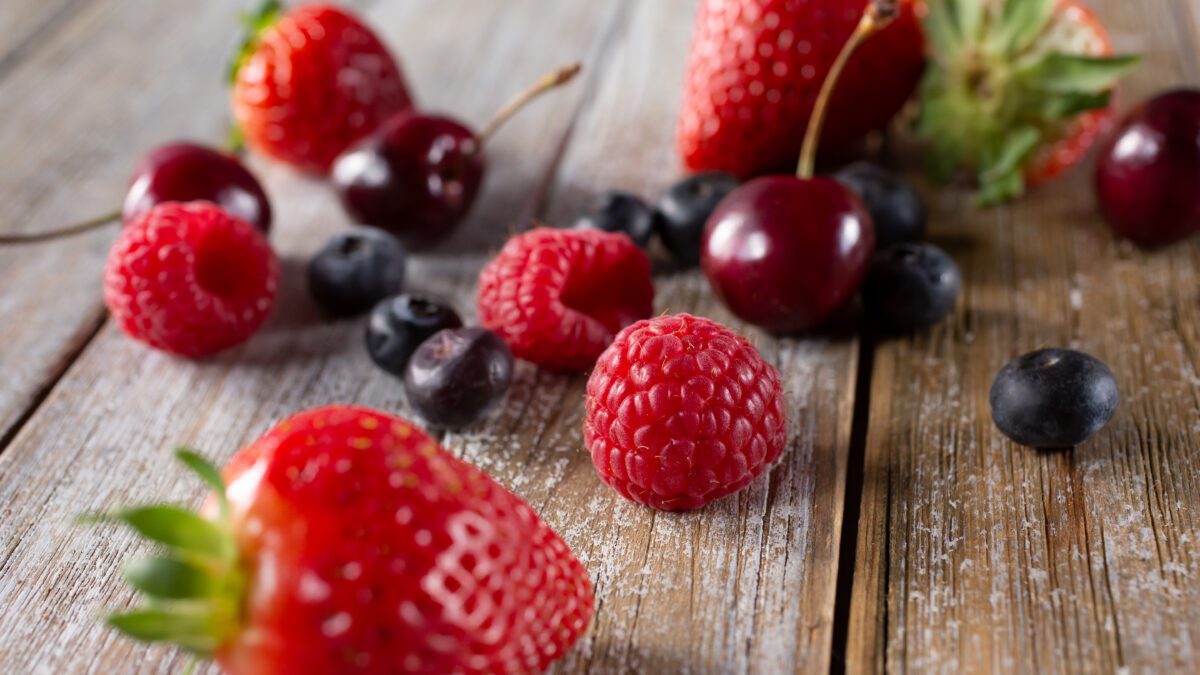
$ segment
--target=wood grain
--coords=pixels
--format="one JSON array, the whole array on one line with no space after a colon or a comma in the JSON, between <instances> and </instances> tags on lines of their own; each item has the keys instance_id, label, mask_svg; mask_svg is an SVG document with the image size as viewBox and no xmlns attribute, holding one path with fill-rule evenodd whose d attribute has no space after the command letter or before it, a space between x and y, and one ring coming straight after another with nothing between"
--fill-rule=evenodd
<instances>
[{"instance_id":1,"label":"wood grain","mask_svg":"<svg viewBox=\"0 0 1200 675\"><path fill-rule=\"evenodd\" d=\"M522 364L513 391L495 420L445 439L449 448L480 465L534 504L584 559L595 581L601 610L592 632L559 669L565 672L671 671L732 672L822 671L828 669L837 543L856 351L853 341L776 341L754 334L786 377L793 439L786 460L750 489L697 514L663 515L626 503L600 484L580 443L583 377L552 376ZM281 308L268 330L245 347L199 366L150 353L105 325L0 458L0 502L7 506L0 528L0 600L8 610L0 618L0 663L68 671L139 672L179 668L175 651L135 646L94 625L95 614L131 599L117 582L119 563L131 555L134 542L123 532L79 531L68 522L73 513L164 495L193 500L199 492L172 463L166 450L178 442L194 445L221 459L288 413L312 405L346 400L404 412L398 385L372 368L361 346L361 324L324 324L308 304L298 274L301 261L344 222L329 194L315 183L260 165L280 214L274 241L288 264ZM502 99L551 65L583 57L588 65L588 81L546 100L507 127L488 151L494 166L486 192L464 233L442 254L415 260L412 279L421 290L450 298L470 317L475 276L489 249L535 214L566 223L597 189L623 185L653 197L675 176L671 134L692 10L691 2L624 2L587 6L577 4L432 2L372 6L369 17L398 45L421 102L481 122ZM700 274L693 272L661 278L658 308L730 318L716 307ZM452 33L455 41L430 41L427 36ZM538 28L538 40L526 40L530 25Z\"/></svg>"},{"instance_id":2,"label":"wood grain","mask_svg":"<svg viewBox=\"0 0 1200 675\"><path fill-rule=\"evenodd\" d=\"M179 137L217 142L225 136L227 99L221 75L233 37L230 32L240 1L193 3L177 0L146 3L91 0L71 3L69 9L54 15L8 72L0 75L0 152L7 160L0 164L0 230L6 233L47 231L118 209L135 159L153 145ZM92 337L103 319L99 280L105 254L117 228L113 227L58 242L0 249L0 317L0 371L0 448ZM0 30L0 54L10 30L27 24L20 19L44 12L57 3L5 3L17 20Z\"/></svg>"},{"instance_id":3,"label":"wood grain","mask_svg":"<svg viewBox=\"0 0 1200 675\"><path fill-rule=\"evenodd\" d=\"M744 492L693 514L659 514L625 502L595 480L590 460L580 450L584 379L557 384L542 405L560 406L556 423L537 434L538 444L519 453L553 452L554 463L522 471L521 489L561 531L592 571L602 604L588 642L560 665L563 672L729 673L825 672L829 669L834 583L846 455L850 427L856 350L854 341L778 340L747 328L718 306L699 272L663 274L656 279L658 312L685 311L711 317L746 331L782 371L788 398L790 444L783 462ZM550 223L567 226L596 191L621 187L653 200L679 173L673 149L674 123L691 20L685 3L642 2L626 17L629 27L603 67L594 102L578 121L546 211ZM469 456L479 462L505 454L506 439L474 448ZM504 461L484 465L505 476Z\"/></svg>"},{"instance_id":4,"label":"wood grain","mask_svg":"<svg viewBox=\"0 0 1200 675\"><path fill-rule=\"evenodd\" d=\"M0 10L0 76L0 82L27 57L38 50L47 38L54 35L63 23L79 12L82 5L91 0L45 0L37 2L7 2Z\"/></svg>"},{"instance_id":5,"label":"wood grain","mask_svg":"<svg viewBox=\"0 0 1200 675\"><path fill-rule=\"evenodd\" d=\"M957 258L967 282L959 311L952 320L924 335L883 343L876 350L847 659L850 672L1195 672L1200 666L1200 541L1196 539L1200 480L1200 295L1200 243L1194 241L1159 252L1144 252L1114 241L1096 212L1087 169L1011 207L977 212L960 191L938 192L933 199L933 236ZM1004 363L1023 352L1046 346L1071 346L1094 354L1112 366L1124 397L1113 423L1094 438L1069 452L1039 452L1010 443L992 426L986 397L993 376ZM1146 52L1147 60L1122 94L1125 101L1137 100L1162 86L1198 80L1192 20L1179 20L1193 8L1165 0L1133 4L1111 0L1093 3L1113 31L1119 49Z\"/></svg>"},{"instance_id":6,"label":"wood grain","mask_svg":"<svg viewBox=\"0 0 1200 675\"><path fill-rule=\"evenodd\" d=\"M130 597L118 584L120 563L133 553L134 542L126 533L80 529L71 522L75 513L161 497L195 500L200 490L173 466L168 450L186 442L221 460L286 414L314 405L348 400L402 412L398 383L376 371L366 356L359 322L323 323L302 289L302 262L347 221L322 185L274 167L258 166L278 211L274 242L285 260L286 282L274 323L245 348L199 365L152 353L105 325L0 458L0 602L6 609L0 620L0 663L5 671L106 672L178 671L183 663L171 649L147 649L117 638L95 621L103 609L122 606ZM587 57L597 48L611 8L548 10L538 2L493 3L486 11L469 11L474 3L431 1L378 4L369 15L407 56L406 63L423 103L481 121L508 95L558 61ZM497 136L491 157L508 169L490 182L472 225L502 237L530 200L530 185L514 183L543 175L555 157L583 90L578 87L544 101ZM480 256L465 265L450 255L416 262L414 274L423 289L465 302ZM185 45L223 43L228 23L177 11L173 23L163 11L158 29L177 39L181 62L197 54ZM143 88L183 86L171 78L220 82L220 58L193 72L177 63L157 74L163 82L141 82ZM456 35L466 42L452 45L430 40L428 31L447 15L477 18L456 23ZM184 105L161 111L168 118L159 123L149 110L137 111L156 125L158 139L176 133ZM520 39L526 26L537 24L563 38L532 49ZM481 54L496 54L506 71L487 70L477 79ZM224 117L224 98L215 98L206 125L219 128ZM100 30L71 39L98 42L103 55L109 38ZM105 155L106 169L123 175L129 161ZM121 107L118 99L101 105L104 88L95 88L97 112ZM109 9L117 16L144 11L140 2ZM99 268L74 270L94 289ZM20 353L11 341L4 343L5 355ZM59 136L87 136L86 124L83 128ZM47 160L47 176L62 169ZM19 289L36 285L28 278Z\"/></svg>"}]
</instances>

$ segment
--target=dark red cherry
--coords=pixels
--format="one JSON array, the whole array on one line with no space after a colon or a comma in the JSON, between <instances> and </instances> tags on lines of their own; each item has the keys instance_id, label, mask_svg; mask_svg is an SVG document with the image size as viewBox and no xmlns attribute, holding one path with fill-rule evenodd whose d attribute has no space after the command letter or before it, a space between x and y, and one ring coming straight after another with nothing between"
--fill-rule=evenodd
<instances>
[{"instance_id":1,"label":"dark red cherry","mask_svg":"<svg viewBox=\"0 0 1200 675\"><path fill-rule=\"evenodd\" d=\"M335 161L331 176L345 208L356 221L388 231L412 249L429 248L451 235L472 206L483 178L484 162L479 142L474 132L456 120L408 111L392 117L373 133L352 146Z\"/></svg>"},{"instance_id":2,"label":"dark red cherry","mask_svg":"<svg viewBox=\"0 0 1200 675\"><path fill-rule=\"evenodd\" d=\"M1097 198L1103 213L1118 235L1147 246L1169 244L1200 230L1200 90L1180 89L1161 94L1132 111L1102 147L1097 166L1095 181Z\"/></svg>"},{"instance_id":3,"label":"dark red cherry","mask_svg":"<svg viewBox=\"0 0 1200 675\"><path fill-rule=\"evenodd\" d=\"M272 215L269 201L259 182L236 157L204 146L186 142L176 142L157 147L142 157L135 168L123 206L122 218L127 222L162 202L174 201L183 202L202 200L214 203L230 214L252 224L265 233L269 231Z\"/></svg>"},{"instance_id":4,"label":"dark red cherry","mask_svg":"<svg viewBox=\"0 0 1200 675\"><path fill-rule=\"evenodd\" d=\"M408 111L390 118L381 127L346 150L333 164L332 179L344 206L356 221L391 232L411 250L429 248L450 236L469 211L482 183L485 166L482 148L501 125L538 96L571 80L581 70L578 63L551 72L500 109L494 118L477 133L454 119Z\"/></svg>"},{"instance_id":5,"label":"dark red cherry","mask_svg":"<svg viewBox=\"0 0 1200 675\"><path fill-rule=\"evenodd\" d=\"M870 261L875 239L873 224L863 202L839 183L827 178L800 178L793 176L768 176L753 180L732 191L715 210L706 225L701 248L701 265L712 286L733 313L746 321L775 332L795 332L813 328L828 318L858 291Z\"/></svg>"}]
</instances>

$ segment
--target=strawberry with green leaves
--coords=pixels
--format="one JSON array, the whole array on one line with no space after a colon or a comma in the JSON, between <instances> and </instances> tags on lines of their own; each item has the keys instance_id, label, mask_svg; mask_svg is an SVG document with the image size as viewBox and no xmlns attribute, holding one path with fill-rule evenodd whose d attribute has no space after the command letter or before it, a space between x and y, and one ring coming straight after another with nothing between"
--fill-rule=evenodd
<instances>
[{"instance_id":1,"label":"strawberry with green leaves","mask_svg":"<svg viewBox=\"0 0 1200 675\"><path fill-rule=\"evenodd\" d=\"M340 673L521 673L542 670L585 632L593 612L593 597L586 571L560 538L521 500L483 473L446 453L433 439L403 419L363 408L335 406L306 411L287 419L232 458L222 475L195 454L183 450L179 455L216 493L200 514L166 505L124 509L99 518L124 523L160 545L160 553L127 566L126 579L147 597L141 607L109 617L110 624L138 640L172 642L200 656L211 657L230 675L294 675Z\"/></svg>"},{"instance_id":2,"label":"strawberry with green leaves","mask_svg":"<svg viewBox=\"0 0 1200 675\"><path fill-rule=\"evenodd\" d=\"M247 36L230 70L232 108L240 137L253 150L306 172L324 176L337 156L351 144L375 130L386 119L413 106L401 68L381 39L359 18L346 9L323 3L305 3L286 10L278 0L266 0L255 14L245 18Z\"/></svg>"},{"instance_id":3,"label":"strawberry with green leaves","mask_svg":"<svg viewBox=\"0 0 1200 675\"><path fill-rule=\"evenodd\" d=\"M1140 59L1135 55L1114 55L1108 33L1094 14L1078 0L930 0L924 23L931 54L920 92L921 108L917 130L930 144L930 168L936 177L947 180L962 169L977 175L980 203L993 204L1022 195L1026 185L1050 181L1081 160L1110 119L1113 87Z\"/></svg>"}]
</instances>

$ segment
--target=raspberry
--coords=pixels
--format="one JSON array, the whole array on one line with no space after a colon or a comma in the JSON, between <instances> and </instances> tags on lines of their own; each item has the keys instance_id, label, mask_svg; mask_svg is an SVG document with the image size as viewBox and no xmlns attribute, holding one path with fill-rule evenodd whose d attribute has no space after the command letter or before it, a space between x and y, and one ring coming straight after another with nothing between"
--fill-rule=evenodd
<instances>
[{"instance_id":1,"label":"raspberry","mask_svg":"<svg viewBox=\"0 0 1200 675\"><path fill-rule=\"evenodd\" d=\"M207 202L164 202L128 223L109 253L104 274L104 301L123 332L160 350L191 358L200 358L244 342L265 323L274 302L280 272L278 262L265 237L252 226Z\"/></svg>"},{"instance_id":2,"label":"raspberry","mask_svg":"<svg viewBox=\"0 0 1200 675\"><path fill-rule=\"evenodd\" d=\"M555 370L584 370L590 367L620 329L652 313L654 291L648 258L626 235L593 230L562 230L538 228L512 238L482 272L479 280L478 311L481 324L500 335L509 345L515 356Z\"/></svg>"},{"instance_id":3,"label":"raspberry","mask_svg":"<svg viewBox=\"0 0 1200 675\"><path fill-rule=\"evenodd\" d=\"M601 479L628 499L663 510L692 510L743 488L780 457L786 443L785 406L779 374L746 339L714 321L683 314L639 322L621 332L599 360L587 386L584 441Z\"/></svg>"}]
</instances>

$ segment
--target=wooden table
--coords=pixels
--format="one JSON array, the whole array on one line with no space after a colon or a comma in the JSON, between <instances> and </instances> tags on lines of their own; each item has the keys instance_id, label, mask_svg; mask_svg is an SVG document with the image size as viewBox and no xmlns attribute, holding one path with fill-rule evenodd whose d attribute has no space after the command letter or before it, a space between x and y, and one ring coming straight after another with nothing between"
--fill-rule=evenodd
<instances>
[{"instance_id":1,"label":"wooden table","mask_svg":"<svg viewBox=\"0 0 1200 675\"><path fill-rule=\"evenodd\" d=\"M599 608L593 628L558 668L562 672L1089 671L1197 671L1200 656L1200 241L1149 254L1113 240L1096 215L1085 170L1015 205L979 212L961 191L924 189L933 209L933 239L956 256L967 283L958 312L941 326L909 339L875 343L837 335L780 340L746 329L785 375L791 444L781 464L740 494L692 514L661 514L623 501L598 481L580 441L584 377L556 376L522 364L506 406L489 422L443 438L446 445L531 501L585 562L595 584ZM132 600L119 581L119 566L140 548L125 531L78 528L74 514L161 497L197 501L202 493L167 451L184 443L222 460L291 411L333 402L355 402L405 414L400 387L369 364L358 321L324 323L306 298L300 272L307 257L347 222L325 185L255 160L278 211L273 240L286 262L282 301L270 326L244 347L198 365L173 359L134 344L105 319L98 279L113 229L51 244L0 250L0 672L178 672L186 661L177 650L136 645L97 625L100 612ZM508 231L535 217L566 225L596 190L621 186L653 197L679 174L671 139L694 3L689 0L552 1L544 0L353 1L399 53L421 105L481 123L502 100L552 66L580 58L588 65L582 81L537 104L495 138L487 187L461 238L412 266L412 287L451 298L470 317L476 271ZM229 117L221 80L238 0L5 0L0 21L0 231L37 232L113 209L135 157L158 142L179 137L221 139ZM1099 436L1070 452L1045 453L1014 446L994 430L985 399L993 373L1019 352L1051 345L1086 349L1111 364L1124 396L1118 416ZM1122 94L1127 102L1174 83L1200 84L1200 4L1193 0L1096 1L1120 49L1145 52L1146 62ZM658 276L658 312L689 311L736 324L695 272ZM899 165L916 165L900 138Z\"/></svg>"}]
</instances>

